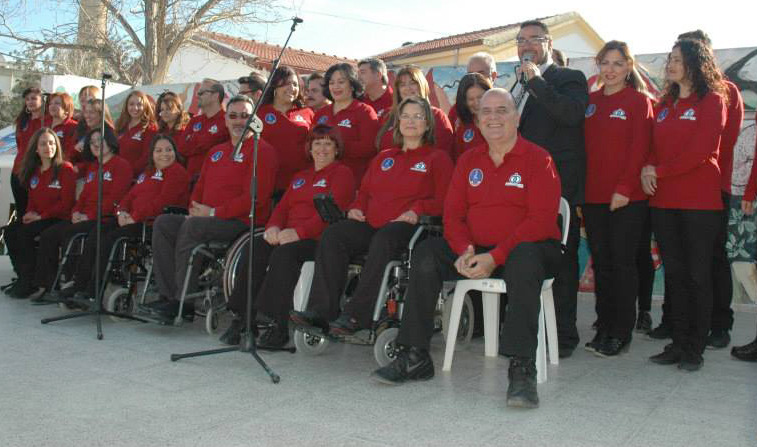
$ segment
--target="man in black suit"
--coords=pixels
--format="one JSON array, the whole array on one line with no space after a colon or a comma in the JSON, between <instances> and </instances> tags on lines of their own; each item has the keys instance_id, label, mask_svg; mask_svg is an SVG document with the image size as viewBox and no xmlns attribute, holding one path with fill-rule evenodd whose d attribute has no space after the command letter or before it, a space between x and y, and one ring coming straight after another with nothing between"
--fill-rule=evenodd
<instances>
[{"instance_id":1,"label":"man in black suit","mask_svg":"<svg viewBox=\"0 0 757 447\"><path fill-rule=\"evenodd\" d=\"M516 39L518 54L521 64L516 73L519 80L511 91L521 114L519 132L525 138L548 150L555 162L561 179L562 196L570 202L572 209L567 251L562 262L562 266L553 285L556 309L560 357L569 357L579 342L576 324L576 314L578 283L578 249L580 234L580 227L575 208L583 202L584 196L585 162L583 127L584 117L588 102L588 86L584 74L580 71L556 65L552 59L552 39L546 25L539 21L522 22Z\"/></svg>"}]
</instances>

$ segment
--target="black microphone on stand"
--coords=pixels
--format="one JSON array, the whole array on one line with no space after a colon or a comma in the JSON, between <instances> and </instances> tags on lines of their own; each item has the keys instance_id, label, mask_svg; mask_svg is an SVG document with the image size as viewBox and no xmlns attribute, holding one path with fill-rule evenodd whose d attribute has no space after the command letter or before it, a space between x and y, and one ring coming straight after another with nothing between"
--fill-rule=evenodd
<instances>
[{"instance_id":1,"label":"black microphone on stand","mask_svg":"<svg viewBox=\"0 0 757 447\"><path fill-rule=\"evenodd\" d=\"M529 62L533 62L536 56L534 52L524 52L521 58L521 63ZM525 73L521 72L519 81L520 83L525 85L528 80Z\"/></svg>"}]
</instances>

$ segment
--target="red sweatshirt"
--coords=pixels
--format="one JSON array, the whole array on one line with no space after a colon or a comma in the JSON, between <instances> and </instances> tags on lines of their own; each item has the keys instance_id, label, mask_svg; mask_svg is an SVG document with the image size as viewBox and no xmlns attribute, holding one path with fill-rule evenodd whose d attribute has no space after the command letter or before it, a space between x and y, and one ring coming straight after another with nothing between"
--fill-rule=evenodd
<instances>
[{"instance_id":1,"label":"red sweatshirt","mask_svg":"<svg viewBox=\"0 0 757 447\"><path fill-rule=\"evenodd\" d=\"M753 162L751 170L750 175L743 198L743 200L750 201L754 201L757 194L757 162ZM755 140L755 154L757 154L757 137Z\"/></svg>"},{"instance_id":2,"label":"red sweatshirt","mask_svg":"<svg viewBox=\"0 0 757 447\"><path fill-rule=\"evenodd\" d=\"M23 128L16 124L15 136L17 149L17 153L13 163L12 172L17 175L20 173L22 162L28 148L28 146L33 135L42 125L42 120L38 118L36 119L29 118Z\"/></svg>"},{"instance_id":3,"label":"red sweatshirt","mask_svg":"<svg viewBox=\"0 0 757 447\"><path fill-rule=\"evenodd\" d=\"M504 157L499 167L495 165L488 153L489 147L485 144L468 151L460 157L453 173L444 205L444 236L453 251L460 256L470 246L495 247L490 253L498 266L504 264L513 248L523 242L532 242L560 238L557 219L561 191L560 180L553 161L547 151L519 136L515 146Z\"/></svg>"},{"instance_id":4,"label":"red sweatshirt","mask_svg":"<svg viewBox=\"0 0 757 447\"><path fill-rule=\"evenodd\" d=\"M586 174L585 199L587 203L601 204L610 203L613 194L617 193L629 197L631 201L645 200L647 197L641 188L640 175L641 169L648 156L651 144L651 135L654 118L652 102L650 98L627 86L625 89L608 96L601 90L591 93L584 120L586 160Z\"/></svg>"},{"instance_id":5,"label":"red sweatshirt","mask_svg":"<svg viewBox=\"0 0 757 447\"><path fill-rule=\"evenodd\" d=\"M165 169L159 170L149 169L139 175L134 185L119 203L118 210L128 212L135 222L140 222L160 215L165 207L170 205L186 207L188 203L189 191L189 177L185 169L180 163L175 162Z\"/></svg>"},{"instance_id":6,"label":"red sweatshirt","mask_svg":"<svg viewBox=\"0 0 757 447\"><path fill-rule=\"evenodd\" d=\"M455 130L454 137L453 160L458 160L461 155L466 151L486 143L479 129L475 123L473 123L466 125L459 121Z\"/></svg>"},{"instance_id":7,"label":"red sweatshirt","mask_svg":"<svg viewBox=\"0 0 757 447\"><path fill-rule=\"evenodd\" d=\"M345 151L342 158L342 162L352 169L356 182L360 182L371 160L376 154L374 143L378 131L379 123L376 113L371 107L354 99L348 107L335 114L333 103L318 110L315 115L313 125L324 124L337 128L340 132L344 145Z\"/></svg>"},{"instance_id":8,"label":"red sweatshirt","mask_svg":"<svg viewBox=\"0 0 757 447\"><path fill-rule=\"evenodd\" d=\"M452 158L453 154L454 139L452 126L447 117L441 109L432 106L432 112L434 117L435 127L435 143L434 148L442 150ZM379 148L381 150L388 148L394 147L393 138L393 133L394 127L391 127L382 135Z\"/></svg>"},{"instance_id":9,"label":"red sweatshirt","mask_svg":"<svg viewBox=\"0 0 757 447\"><path fill-rule=\"evenodd\" d=\"M185 157L187 170L190 178L199 173L201 169L210 149L230 139L225 122L225 114L224 110L219 110L213 117L207 118L203 113L192 118L185 129L180 143L178 143L180 153Z\"/></svg>"},{"instance_id":10,"label":"red sweatshirt","mask_svg":"<svg viewBox=\"0 0 757 447\"><path fill-rule=\"evenodd\" d=\"M374 228L380 228L407 211L413 211L419 215L441 216L444 198L453 166L447 154L439 150L425 146L405 152L398 148L390 148L379 153L372 161L363 179L356 199L348 209L359 209L364 213L367 222Z\"/></svg>"},{"instance_id":11,"label":"red sweatshirt","mask_svg":"<svg viewBox=\"0 0 757 447\"><path fill-rule=\"evenodd\" d=\"M30 178L28 186L29 190L29 198L27 212L35 212L40 215L42 219L56 218L64 220L70 219L73 205L75 200L76 176L70 163L64 162L58 173L57 179L53 181L53 169L47 169L44 173L38 168L34 175Z\"/></svg>"},{"instance_id":12,"label":"red sweatshirt","mask_svg":"<svg viewBox=\"0 0 757 447\"><path fill-rule=\"evenodd\" d=\"M157 124L151 123L144 128L141 126L135 126L126 130L120 134L118 139L119 145L119 155L129 161L135 174L143 172L147 166L149 155L149 148L153 138L157 133Z\"/></svg>"},{"instance_id":13,"label":"red sweatshirt","mask_svg":"<svg viewBox=\"0 0 757 447\"><path fill-rule=\"evenodd\" d=\"M655 166L657 178L657 191L650 199L650 206L659 208L720 210L723 206L720 190L721 179L718 164L718 150L720 139L726 120L726 110L722 98L714 93L709 93L701 100L693 93L687 98L682 98L674 105L667 101L658 105L655 110L656 119L653 128L653 146L647 164Z\"/></svg>"},{"instance_id":14,"label":"red sweatshirt","mask_svg":"<svg viewBox=\"0 0 757 447\"><path fill-rule=\"evenodd\" d=\"M306 139L313 121L314 113L310 108L292 108L285 115L275 109L271 103L260 107L258 117L263 121L264 125L261 137L267 142L273 146L276 151L279 162L279 171L276 181L275 189L283 191L287 188L293 175L298 172L307 168L310 162L306 152Z\"/></svg>"},{"instance_id":15,"label":"red sweatshirt","mask_svg":"<svg viewBox=\"0 0 757 447\"><path fill-rule=\"evenodd\" d=\"M317 194L331 194L340 209L346 210L349 203L353 202L355 195L355 186L352 171L344 165L338 162L334 162L317 172L311 167L294 175L289 187L275 209L266 227L294 228L300 239L319 239L322 232L327 225L318 214L313 203L313 197Z\"/></svg>"},{"instance_id":16,"label":"red sweatshirt","mask_svg":"<svg viewBox=\"0 0 757 447\"><path fill-rule=\"evenodd\" d=\"M249 138L244 143L238 159L232 160L234 146L230 140L211 149L202 167L199 179L192 192L191 200L215 208L215 217L223 219L237 219L249 225L250 199L250 184L252 173L252 159L253 139ZM260 140L258 153L256 219L254 224L263 227L271 214L271 201L278 169L278 162L274 148L263 140Z\"/></svg>"},{"instance_id":17,"label":"red sweatshirt","mask_svg":"<svg viewBox=\"0 0 757 447\"><path fill-rule=\"evenodd\" d=\"M727 108L727 120L721 136L719 155L719 165L721 172L721 189L726 193L731 194L733 162L733 152L740 133L744 115L744 104L738 87L731 82L726 80L729 102Z\"/></svg>"},{"instance_id":18,"label":"red sweatshirt","mask_svg":"<svg viewBox=\"0 0 757 447\"><path fill-rule=\"evenodd\" d=\"M133 177L131 166L128 161L117 155L113 155L109 161L103 164L103 183L102 216L113 215L116 204L124 197L131 185ZM98 162L89 163L89 168L83 189L72 211L86 214L89 220L96 219L97 210L98 188L97 174L98 170Z\"/></svg>"},{"instance_id":19,"label":"red sweatshirt","mask_svg":"<svg viewBox=\"0 0 757 447\"><path fill-rule=\"evenodd\" d=\"M363 95L362 102L372 107L376 114L379 119L389 114L393 105L393 90L391 86L386 86L386 89L382 95L374 101L369 98L368 94Z\"/></svg>"},{"instance_id":20,"label":"red sweatshirt","mask_svg":"<svg viewBox=\"0 0 757 447\"><path fill-rule=\"evenodd\" d=\"M76 131L78 123L74 120L69 118L53 128L53 130L56 134L61 142L64 157L66 160L70 160L74 153L78 154L75 149L75 146L77 142Z\"/></svg>"}]
</instances>

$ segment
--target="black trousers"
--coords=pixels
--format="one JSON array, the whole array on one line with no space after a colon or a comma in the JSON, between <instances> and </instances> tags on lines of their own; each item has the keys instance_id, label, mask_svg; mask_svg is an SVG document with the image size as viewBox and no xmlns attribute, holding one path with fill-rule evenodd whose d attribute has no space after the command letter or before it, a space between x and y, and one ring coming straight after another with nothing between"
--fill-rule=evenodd
<instances>
[{"instance_id":1,"label":"black trousers","mask_svg":"<svg viewBox=\"0 0 757 447\"><path fill-rule=\"evenodd\" d=\"M638 285L637 294L638 300L637 304L639 312L649 312L651 309L651 301L654 285L655 273L654 262L652 256L651 242L652 238L652 226L649 208L647 208L638 245L636 262L638 274Z\"/></svg>"},{"instance_id":2,"label":"black trousers","mask_svg":"<svg viewBox=\"0 0 757 447\"><path fill-rule=\"evenodd\" d=\"M346 285L349 262L353 258L366 253L366 259L362 269L357 287L344 311L356 319L361 327L369 327L386 265L390 261L398 258L406 248L417 226L402 222L391 222L378 229L371 227L368 223L347 219L331 225L324 231L316 251L314 276L307 308L330 321L338 318L340 299Z\"/></svg>"},{"instance_id":3,"label":"black trousers","mask_svg":"<svg viewBox=\"0 0 757 447\"><path fill-rule=\"evenodd\" d=\"M15 204L16 214L19 220L25 215L28 202L28 191L15 173L11 173L10 183L11 189Z\"/></svg>"},{"instance_id":4,"label":"black trousers","mask_svg":"<svg viewBox=\"0 0 757 447\"><path fill-rule=\"evenodd\" d=\"M45 230L52 226L63 222L59 219L54 218L50 219L43 219L25 224L21 223L20 219L5 228L4 238L13 268L17 275L20 282L31 285L34 278L37 254L36 245L34 239Z\"/></svg>"},{"instance_id":5,"label":"black trousers","mask_svg":"<svg viewBox=\"0 0 757 447\"><path fill-rule=\"evenodd\" d=\"M611 212L608 204L585 204L582 209L589 247L592 255L595 277L595 291L598 313L598 330L611 336L625 340L630 339L636 318L636 298L638 283L637 252L642 229L648 210L647 201L637 201Z\"/></svg>"},{"instance_id":6,"label":"black trousers","mask_svg":"<svg viewBox=\"0 0 757 447\"><path fill-rule=\"evenodd\" d=\"M673 342L680 347L699 353L703 352L710 327L713 301L713 280L712 269L715 244L721 222L720 211L710 210L687 210L652 208L653 227L660 249L665 272L666 295L669 297L672 311L669 317L673 330Z\"/></svg>"},{"instance_id":7,"label":"black trousers","mask_svg":"<svg viewBox=\"0 0 757 447\"><path fill-rule=\"evenodd\" d=\"M88 220L74 224L69 221L64 221L50 227L41 233L39 245L37 253L36 272L34 282L34 286L41 287L51 291L57 271L60 257L63 253L69 240L77 233L88 233L97 223L93 220Z\"/></svg>"},{"instance_id":8,"label":"black trousers","mask_svg":"<svg viewBox=\"0 0 757 447\"><path fill-rule=\"evenodd\" d=\"M577 311L577 297L579 282L579 273L578 250L580 239L580 222L574 204L571 204L571 214L567 244L567 249L562 258L557 275L553 284L553 290L555 302L559 346L573 350L579 343L579 337L576 325Z\"/></svg>"},{"instance_id":9,"label":"black trousers","mask_svg":"<svg viewBox=\"0 0 757 447\"><path fill-rule=\"evenodd\" d=\"M495 269L491 276L506 280L508 303L503 329L500 334L499 352L503 355L534 358L538 342L538 317L540 309L540 294L543 281L556 273L560 265L561 255L559 242L554 240L519 244L511 252L504 265ZM453 266L457 257L444 238L436 237L420 243L413 253L411 264L411 273L397 343L428 350L434 330L434 311L444 281L464 279ZM485 248L477 247L476 252L486 252Z\"/></svg>"},{"instance_id":10,"label":"black trousers","mask_svg":"<svg viewBox=\"0 0 757 447\"><path fill-rule=\"evenodd\" d=\"M733 312L731 308L733 288L731 269L730 262L726 250L726 243L728 231L728 218L731 196L727 192L722 192L722 197L724 208L720 215L721 219L720 226L715 243L713 263L713 304L711 326L711 330L723 330L730 331L733 326Z\"/></svg>"},{"instance_id":11,"label":"black trousers","mask_svg":"<svg viewBox=\"0 0 757 447\"><path fill-rule=\"evenodd\" d=\"M108 219L103 222L101 233L100 256L100 263L99 268L101 281L103 280L105 271L111 251L117 240L123 237L138 238L142 235L143 227L143 223L137 223L128 225L121 227L115 219ZM90 231L84 246L83 255L79 258L74 275L74 286L76 291L83 291L93 295L95 294L94 272L96 252L96 227L93 227Z\"/></svg>"}]
</instances>

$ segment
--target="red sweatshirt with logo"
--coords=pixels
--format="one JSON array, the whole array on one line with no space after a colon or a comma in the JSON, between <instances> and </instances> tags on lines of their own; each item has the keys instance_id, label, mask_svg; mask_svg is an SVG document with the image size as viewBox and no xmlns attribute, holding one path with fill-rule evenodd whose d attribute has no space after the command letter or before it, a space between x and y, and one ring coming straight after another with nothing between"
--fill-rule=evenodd
<instances>
[{"instance_id":1,"label":"red sweatshirt with logo","mask_svg":"<svg viewBox=\"0 0 757 447\"><path fill-rule=\"evenodd\" d=\"M453 166L449 156L440 150L425 146L412 150L404 151L399 148L390 148L379 153L372 161L361 184L356 200L350 205L348 209L359 209L364 213L367 222L374 228L380 228L407 211L413 211L418 215L440 216L442 212L444 198Z\"/></svg>"},{"instance_id":2,"label":"red sweatshirt with logo","mask_svg":"<svg viewBox=\"0 0 757 447\"><path fill-rule=\"evenodd\" d=\"M250 189L253 166L252 154L253 146L253 138L247 138L237 158L233 157L234 145L229 141L216 146L210 150L202 167L199 178L192 192L191 200L215 208L215 217L223 219L236 219L248 224L251 200ZM259 143L257 173L257 193L255 225L261 226L265 225L271 213L271 201L278 169L278 161L275 149L261 138Z\"/></svg>"},{"instance_id":3,"label":"red sweatshirt with logo","mask_svg":"<svg viewBox=\"0 0 757 447\"><path fill-rule=\"evenodd\" d=\"M367 93L362 97L361 101L373 108L379 120L387 116L390 112L393 105L393 90L391 86L386 86L384 93L380 97L375 100L371 100Z\"/></svg>"},{"instance_id":4,"label":"red sweatshirt with logo","mask_svg":"<svg viewBox=\"0 0 757 447\"><path fill-rule=\"evenodd\" d=\"M323 124L335 127L339 131L344 144L344 153L341 161L352 169L356 182L360 182L371 160L376 154L374 143L379 126L378 118L373 108L357 100L353 100L349 106L334 115L334 104L323 107L317 111L312 125Z\"/></svg>"},{"instance_id":5,"label":"red sweatshirt with logo","mask_svg":"<svg viewBox=\"0 0 757 447\"><path fill-rule=\"evenodd\" d=\"M102 215L105 216L114 214L116 203L120 202L130 188L133 178L133 172L130 163L119 155L113 155L109 161L103 164L103 184L102 207ZM89 220L96 219L98 194L98 183L97 178L98 162L91 162L86 176L83 189L72 211L86 214Z\"/></svg>"},{"instance_id":6,"label":"red sweatshirt with logo","mask_svg":"<svg viewBox=\"0 0 757 447\"><path fill-rule=\"evenodd\" d=\"M39 167L28 182L29 199L27 208L27 212L35 212L43 219L57 218L58 219L67 220L71 218L71 213L75 200L76 178L72 165L67 161L59 169L57 179L53 179L53 169L49 168L43 173Z\"/></svg>"},{"instance_id":7,"label":"red sweatshirt with logo","mask_svg":"<svg viewBox=\"0 0 757 447\"><path fill-rule=\"evenodd\" d=\"M475 123L465 124L458 119L454 134L453 160L458 160L461 155L468 150L486 143L478 127Z\"/></svg>"},{"instance_id":8,"label":"red sweatshirt with logo","mask_svg":"<svg viewBox=\"0 0 757 447\"><path fill-rule=\"evenodd\" d=\"M12 172L17 175L20 173L22 162L33 134L42 127L42 120L39 118L35 119L29 118L23 127L20 124L16 123L15 135L17 150L16 156L13 163Z\"/></svg>"},{"instance_id":9,"label":"red sweatshirt with logo","mask_svg":"<svg viewBox=\"0 0 757 447\"><path fill-rule=\"evenodd\" d=\"M662 102L655 109L655 122L653 128L653 145L647 164L655 166L657 178L657 190L649 201L650 206L659 208L713 210L723 209L721 194L721 175L718 163L718 152L721 136L726 122L727 112L721 97L711 91L700 100L694 92L688 98L681 98L674 104L669 101Z\"/></svg>"},{"instance_id":10,"label":"red sweatshirt with logo","mask_svg":"<svg viewBox=\"0 0 757 447\"><path fill-rule=\"evenodd\" d=\"M147 166L149 155L149 148L153 138L157 133L157 125L154 123L150 123L144 127L139 125L130 128L122 132L118 138L119 146L119 155L126 159L130 163L135 174L143 172Z\"/></svg>"},{"instance_id":11,"label":"red sweatshirt with logo","mask_svg":"<svg viewBox=\"0 0 757 447\"><path fill-rule=\"evenodd\" d=\"M627 197L632 201L646 200L647 196L641 189L640 172L649 153L654 115L651 98L627 86L622 90L611 95L605 95L602 90L591 92L584 122L586 159L586 174L585 199L587 203L601 204L610 203L614 192Z\"/></svg>"},{"instance_id":12,"label":"red sweatshirt with logo","mask_svg":"<svg viewBox=\"0 0 757 447\"><path fill-rule=\"evenodd\" d=\"M76 131L78 123L74 119L69 118L52 128L58 137L62 145L64 158L70 161L72 156L78 159L78 152L76 152L75 147L77 142Z\"/></svg>"},{"instance_id":13,"label":"red sweatshirt with logo","mask_svg":"<svg viewBox=\"0 0 757 447\"><path fill-rule=\"evenodd\" d=\"M495 247L489 252L498 266L504 264L513 248L524 242L533 242L560 238L557 218L561 192L560 180L554 163L548 152L537 145L518 136L515 146L505 155L501 164L497 167L489 155L489 147L485 144L469 150L461 156L455 167L444 204L444 236L453 251L460 256L470 246Z\"/></svg>"},{"instance_id":14,"label":"red sweatshirt with logo","mask_svg":"<svg viewBox=\"0 0 757 447\"><path fill-rule=\"evenodd\" d=\"M294 175L286 192L274 210L266 227L293 228L300 239L319 239L321 234L327 225L321 218L314 206L313 197L317 194L331 194L340 209L345 210L355 197L355 187L354 178L351 170L340 162L334 162L318 171L311 167Z\"/></svg>"},{"instance_id":15,"label":"red sweatshirt with logo","mask_svg":"<svg viewBox=\"0 0 757 447\"><path fill-rule=\"evenodd\" d=\"M276 151L279 162L279 171L276 182L276 190L286 190L293 175L298 172L307 168L310 162L306 152L306 139L313 121L314 113L310 108L293 108L284 114L276 110L271 103L259 107L258 116L263 122L263 131L261 135Z\"/></svg>"},{"instance_id":16,"label":"red sweatshirt with logo","mask_svg":"<svg viewBox=\"0 0 757 447\"><path fill-rule=\"evenodd\" d=\"M179 152L186 158L186 167L190 178L199 173L210 149L230 139L229 133L225 123L225 113L222 108L216 114L209 118L202 114L193 117L188 124L182 135L181 141L176 141L179 148Z\"/></svg>"},{"instance_id":17,"label":"red sweatshirt with logo","mask_svg":"<svg viewBox=\"0 0 757 447\"><path fill-rule=\"evenodd\" d=\"M161 170L150 168L138 176L136 182L125 196L119 203L118 210L127 212L136 223L160 215L165 207L170 205L184 207L188 205L189 189L189 177L184 167L179 162L174 162L168 168Z\"/></svg>"}]
</instances>

